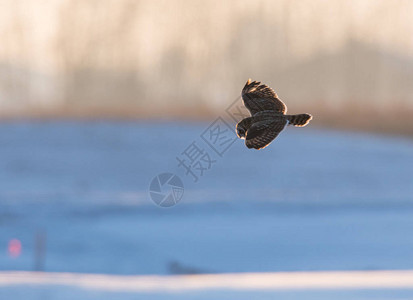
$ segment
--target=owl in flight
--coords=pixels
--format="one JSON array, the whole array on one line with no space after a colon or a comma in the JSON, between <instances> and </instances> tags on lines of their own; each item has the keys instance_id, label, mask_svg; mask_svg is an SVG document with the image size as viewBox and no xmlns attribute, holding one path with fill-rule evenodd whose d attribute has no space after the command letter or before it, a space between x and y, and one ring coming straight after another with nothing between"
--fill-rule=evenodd
<instances>
[{"instance_id":1,"label":"owl in flight","mask_svg":"<svg viewBox=\"0 0 413 300\"><path fill-rule=\"evenodd\" d=\"M264 148L270 144L286 126L291 124L298 127L306 126L313 117L309 114L286 115L287 109L286 105L280 100L274 90L266 85L256 81L249 79L244 87L242 91L242 98L245 106L252 115L244 119L236 125L236 131L239 138L245 139L245 143L248 148L260 149Z\"/></svg>"}]
</instances>

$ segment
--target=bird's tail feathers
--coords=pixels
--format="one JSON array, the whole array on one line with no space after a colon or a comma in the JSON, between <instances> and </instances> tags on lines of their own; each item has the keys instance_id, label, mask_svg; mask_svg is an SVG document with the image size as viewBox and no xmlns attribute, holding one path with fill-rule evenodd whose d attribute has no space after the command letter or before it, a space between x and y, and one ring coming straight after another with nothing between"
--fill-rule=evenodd
<instances>
[{"instance_id":1,"label":"bird's tail feathers","mask_svg":"<svg viewBox=\"0 0 413 300\"><path fill-rule=\"evenodd\" d=\"M299 114L295 115L288 115L286 116L289 123L290 124L298 127L302 127L307 125L310 121L312 118L313 117L309 114Z\"/></svg>"}]
</instances>

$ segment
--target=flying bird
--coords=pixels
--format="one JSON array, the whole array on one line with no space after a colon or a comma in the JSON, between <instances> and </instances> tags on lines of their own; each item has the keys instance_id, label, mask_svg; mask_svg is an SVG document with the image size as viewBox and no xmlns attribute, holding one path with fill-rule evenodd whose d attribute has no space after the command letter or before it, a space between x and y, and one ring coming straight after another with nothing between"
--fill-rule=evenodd
<instances>
[{"instance_id":1,"label":"flying bird","mask_svg":"<svg viewBox=\"0 0 413 300\"><path fill-rule=\"evenodd\" d=\"M240 121L236 126L236 132L239 138L245 139L245 143L248 148L261 149L269 145L287 125L293 125L297 127L302 127L307 125L312 118L311 114L306 114L286 115L287 107L278 97L274 90L261 82L253 81L249 79L244 87L242 91L242 98L245 106L249 111L251 116Z\"/></svg>"}]
</instances>

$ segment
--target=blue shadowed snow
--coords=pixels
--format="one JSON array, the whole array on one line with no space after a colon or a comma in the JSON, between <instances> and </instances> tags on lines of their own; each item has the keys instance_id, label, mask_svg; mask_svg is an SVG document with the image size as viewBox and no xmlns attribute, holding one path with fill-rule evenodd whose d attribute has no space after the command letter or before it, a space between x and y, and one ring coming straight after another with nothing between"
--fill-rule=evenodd
<instances>
[{"instance_id":1,"label":"blue shadowed snow","mask_svg":"<svg viewBox=\"0 0 413 300\"><path fill-rule=\"evenodd\" d=\"M39 231L47 233L46 271L126 274L165 274L185 272L246 272L322 270L413 269L413 141L401 138L392 138L355 133L315 130L311 128L288 128L266 149L258 151L246 149L242 140L237 140L221 158L199 138L209 124L190 123L93 122L19 122L0 124L0 243L4 249L0 253L1 270L33 270L34 234ZM149 199L148 188L153 177L162 172L177 173L185 184L185 194L180 203L171 209L159 208ZM176 159L193 141L209 153L215 162L195 184ZM7 255L7 242L14 237L22 241L23 251L20 257L12 258Z\"/></svg>"},{"instance_id":2,"label":"blue shadowed snow","mask_svg":"<svg viewBox=\"0 0 413 300\"><path fill-rule=\"evenodd\" d=\"M269 300L277 299L294 300L298 299L315 300L329 300L334 299L341 300L394 299L402 300L413 298L413 290L409 289L357 289L335 290L319 290L315 289L305 290L296 290L274 291L256 290L250 291L240 290L212 290L189 292L161 292L156 293L134 292L113 292L83 289L61 286L13 286L4 288L0 290L0 296L4 299L28 299L28 294L30 299L47 299L62 300L83 299L94 300L111 299L134 300L161 300L165 299L172 300L199 300L222 299L227 299L248 300L252 299Z\"/></svg>"}]
</instances>

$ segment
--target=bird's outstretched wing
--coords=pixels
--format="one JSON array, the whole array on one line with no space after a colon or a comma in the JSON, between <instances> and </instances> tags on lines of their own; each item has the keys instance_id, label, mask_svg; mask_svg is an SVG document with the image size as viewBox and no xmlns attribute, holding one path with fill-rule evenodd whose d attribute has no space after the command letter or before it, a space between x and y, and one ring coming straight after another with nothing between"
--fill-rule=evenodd
<instances>
[{"instance_id":1,"label":"bird's outstretched wing","mask_svg":"<svg viewBox=\"0 0 413 300\"><path fill-rule=\"evenodd\" d=\"M285 126L286 122L275 122L262 121L253 123L247 132L245 143L248 148L262 149L269 145L278 135L282 131Z\"/></svg>"},{"instance_id":2,"label":"bird's outstretched wing","mask_svg":"<svg viewBox=\"0 0 413 300\"><path fill-rule=\"evenodd\" d=\"M252 81L249 79L244 87L242 91L242 98L244 102L245 107L250 111L251 115L261 111L273 111L282 113L286 113L287 109L286 105L280 100L274 90L266 85L256 81Z\"/></svg>"}]
</instances>

